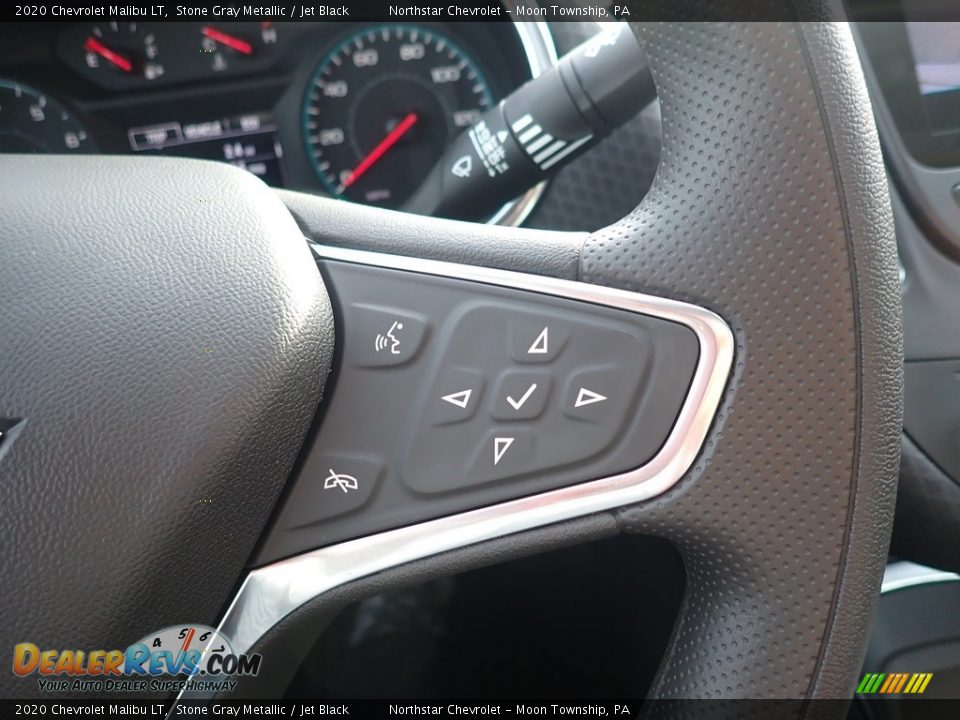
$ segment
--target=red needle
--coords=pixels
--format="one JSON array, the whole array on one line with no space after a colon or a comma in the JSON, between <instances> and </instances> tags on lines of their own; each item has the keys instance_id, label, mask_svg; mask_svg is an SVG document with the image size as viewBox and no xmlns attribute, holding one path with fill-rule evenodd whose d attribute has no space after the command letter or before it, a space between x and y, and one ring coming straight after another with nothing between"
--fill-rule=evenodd
<instances>
[{"instance_id":1,"label":"red needle","mask_svg":"<svg viewBox=\"0 0 960 720\"><path fill-rule=\"evenodd\" d=\"M418 117L416 113L412 112L406 115L351 172L343 183L344 189L352 185L392 147L398 142L417 121Z\"/></svg>"},{"instance_id":2,"label":"red needle","mask_svg":"<svg viewBox=\"0 0 960 720\"><path fill-rule=\"evenodd\" d=\"M182 645L181 652L187 651L195 634L195 628L191 627Z\"/></svg>"},{"instance_id":3,"label":"red needle","mask_svg":"<svg viewBox=\"0 0 960 720\"><path fill-rule=\"evenodd\" d=\"M203 35L232 49L243 54L250 55L253 53L253 46L249 43L241 39L218 30L209 26L205 26L200 30Z\"/></svg>"},{"instance_id":4,"label":"red needle","mask_svg":"<svg viewBox=\"0 0 960 720\"><path fill-rule=\"evenodd\" d=\"M84 44L84 49L90 52L94 52L125 72L132 72L133 66L131 61L123 56L113 51L92 37L88 37Z\"/></svg>"}]
</instances>

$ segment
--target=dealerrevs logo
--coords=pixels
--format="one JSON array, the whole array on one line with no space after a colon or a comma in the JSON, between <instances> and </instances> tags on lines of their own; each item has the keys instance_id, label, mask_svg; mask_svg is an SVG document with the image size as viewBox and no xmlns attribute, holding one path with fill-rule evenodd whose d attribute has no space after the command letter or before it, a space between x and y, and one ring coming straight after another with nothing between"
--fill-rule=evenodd
<instances>
[{"instance_id":1,"label":"dealerrevs logo","mask_svg":"<svg viewBox=\"0 0 960 720\"><path fill-rule=\"evenodd\" d=\"M41 649L37 644L25 642L15 645L13 655L13 673L24 678L37 675L39 690L52 692L67 691L179 691L189 681L191 689L229 691L236 686L233 676L253 676L258 675L262 658L259 654L235 654L229 638L210 627L202 625L170 626L147 636L123 650Z\"/></svg>"}]
</instances>

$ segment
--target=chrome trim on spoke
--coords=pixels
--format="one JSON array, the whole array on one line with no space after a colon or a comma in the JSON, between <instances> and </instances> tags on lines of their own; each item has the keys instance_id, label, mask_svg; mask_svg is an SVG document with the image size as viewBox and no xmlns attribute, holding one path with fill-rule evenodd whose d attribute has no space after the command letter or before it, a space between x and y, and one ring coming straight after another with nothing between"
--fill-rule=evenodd
<instances>
[{"instance_id":1,"label":"chrome trim on spoke","mask_svg":"<svg viewBox=\"0 0 960 720\"><path fill-rule=\"evenodd\" d=\"M960 575L905 561L890 564L886 567L880 593L885 594L909 588L939 583L960 581Z\"/></svg>"},{"instance_id":2,"label":"chrome trim on spoke","mask_svg":"<svg viewBox=\"0 0 960 720\"><path fill-rule=\"evenodd\" d=\"M700 355L691 385L676 422L661 450L648 464L631 471L400 528L322 548L250 571L217 629L231 639L236 653L246 652L276 624L305 603L338 586L402 564L483 541L642 501L667 491L688 471L699 453L719 405L732 364L735 338L726 323L711 311L686 303L600 286L528 274L340 248L311 245L319 258L452 278L546 294L636 312L680 323L690 328L699 339Z\"/></svg>"}]
</instances>

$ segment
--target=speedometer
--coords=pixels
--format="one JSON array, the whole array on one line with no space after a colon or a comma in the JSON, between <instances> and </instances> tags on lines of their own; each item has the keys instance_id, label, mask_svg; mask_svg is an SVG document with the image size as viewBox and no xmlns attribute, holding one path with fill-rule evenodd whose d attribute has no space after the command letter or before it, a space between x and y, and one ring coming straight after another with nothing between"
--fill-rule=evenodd
<instances>
[{"instance_id":1,"label":"speedometer","mask_svg":"<svg viewBox=\"0 0 960 720\"><path fill-rule=\"evenodd\" d=\"M449 142L493 105L494 97L489 84L472 58L453 39L430 28L409 24L391 24L362 29L342 41L321 60L312 77L303 102L302 117L304 142L313 169L330 194L359 202L386 207L399 207L418 188L419 184L442 155Z\"/></svg>"}]
</instances>

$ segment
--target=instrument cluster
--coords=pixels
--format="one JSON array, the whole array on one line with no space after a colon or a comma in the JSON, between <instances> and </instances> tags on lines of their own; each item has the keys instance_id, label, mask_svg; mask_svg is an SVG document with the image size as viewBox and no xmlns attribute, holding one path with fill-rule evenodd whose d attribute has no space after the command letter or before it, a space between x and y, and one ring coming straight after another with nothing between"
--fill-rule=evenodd
<instances>
[{"instance_id":1,"label":"instrument cluster","mask_svg":"<svg viewBox=\"0 0 960 720\"><path fill-rule=\"evenodd\" d=\"M383 207L400 207L450 143L467 125L509 92L547 67L555 58L551 38L542 23L292 23L218 22L81 22L38 25L26 32L0 27L0 40L8 50L0 60L0 152L111 153L182 156L229 162L253 172L271 185L321 193Z\"/></svg>"}]
</instances>

